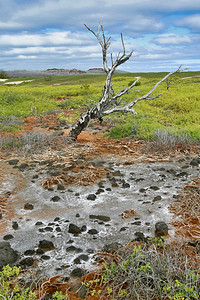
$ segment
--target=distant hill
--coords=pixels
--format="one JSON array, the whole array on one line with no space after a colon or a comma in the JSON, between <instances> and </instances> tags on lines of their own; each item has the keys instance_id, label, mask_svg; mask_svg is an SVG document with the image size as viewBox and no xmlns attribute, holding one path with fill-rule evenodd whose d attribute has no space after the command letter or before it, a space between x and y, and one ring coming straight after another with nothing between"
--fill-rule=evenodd
<instances>
[{"instance_id":1,"label":"distant hill","mask_svg":"<svg viewBox=\"0 0 200 300\"><path fill-rule=\"evenodd\" d=\"M105 74L105 72L103 68L92 68L85 71L74 69L68 70L70 69L66 69L50 68L52 69L42 70L41 71L35 70L20 70L6 71L9 77L15 78L18 77L31 77L50 76L60 76L75 75L94 74ZM125 71L116 71L116 73L122 73Z\"/></svg>"}]
</instances>

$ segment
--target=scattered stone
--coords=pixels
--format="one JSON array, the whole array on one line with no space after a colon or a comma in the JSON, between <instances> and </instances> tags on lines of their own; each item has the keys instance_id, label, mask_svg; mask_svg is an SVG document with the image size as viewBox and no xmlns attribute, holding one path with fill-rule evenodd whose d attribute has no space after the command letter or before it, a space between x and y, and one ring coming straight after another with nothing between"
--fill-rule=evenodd
<instances>
[{"instance_id":1,"label":"scattered stone","mask_svg":"<svg viewBox=\"0 0 200 300\"><path fill-rule=\"evenodd\" d=\"M114 172L113 171L113 176L124 176L124 174L123 174L118 170Z\"/></svg>"},{"instance_id":2,"label":"scattered stone","mask_svg":"<svg viewBox=\"0 0 200 300\"><path fill-rule=\"evenodd\" d=\"M80 268L76 268L73 270L72 271L70 274L71 277L76 277L81 278L84 274L85 276L85 270L84 270Z\"/></svg>"},{"instance_id":3,"label":"scattered stone","mask_svg":"<svg viewBox=\"0 0 200 300\"><path fill-rule=\"evenodd\" d=\"M70 223L69 226L68 232L74 234L80 234L81 232L81 228L74 224Z\"/></svg>"},{"instance_id":4,"label":"scattered stone","mask_svg":"<svg viewBox=\"0 0 200 300\"><path fill-rule=\"evenodd\" d=\"M188 173L186 172L181 172L176 175L177 177L181 177L188 176Z\"/></svg>"},{"instance_id":5,"label":"scattered stone","mask_svg":"<svg viewBox=\"0 0 200 300\"><path fill-rule=\"evenodd\" d=\"M125 230L129 227L122 227L120 230L120 232L127 231Z\"/></svg>"},{"instance_id":6,"label":"scattered stone","mask_svg":"<svg viewBox=\"0 0 200 300\"><path fill-rule=\"evenodd\" d=\"M44 260L49 260L50 258L51 257L47 255L43 255L40 257Z\"/></svg>"},{"instance_id":7,"label":"scattered stone","mask_svg":"<svg viewBox=\"0 0 200 300\"><path fill-rule=\"evenodd\" d=\"M75 258L74 260L74 264L81 264L81 262L79 258Z\"/></svg>"},{"instance_id":8,"label":"scattered stone","mask_svg":"<svg viewBox=\"0 0 200 300\"><path fill-rule=\"evenodd\" d=\"M25 203L24 208L26 210L32 210L34 208L33 204L29 203Z\"/></svg>"},{"instance_id":9,"label":"scattered stone","mask_svg":"<svg viewBox=\"0 0 200 300\"><path fill-rule=\"evenodd\" d=\"M155 226L155 236L157 237L166 236L168 233L168 226L164 221L160 221L156 223Z\"/></svg>"},{"instance_id":10,"label":"scattered stone","mask_svg":"<svg viewBox=\"0 0 200 300\"><path fill-rule=\"evenodd\" d=\"M113 176L111 179L110 177L110 182L112 187L119 187L118 183L117 183L115 178Z\"/></svg>"},{"instance_id":11,"label":"scattered stone","mask_svg":"<svg viewBox=\"0 0 200 300\"><path fill-rule=\"evenodd\" d=\"M136 221L130 224L134 225L141 225L141 221Z\"/></svg>"},{"instance_id":12,"label":"scattered stone","mask_svg":"<svg viewBox=\"0 0 200 300\"><path fill-rule=\"evenodd\" d=\"M93 202L96 198L96 195L94 194L90 194L87 196L87 200L92 200Z\"/></svg>"},{"instance_id":13,"label":"scattered stone","mask_svg":"<svg viewBox=\"0 0 200 300\"><path fill-rule=\"evenodd\" d=\"M57 196L52 197L51 200L51 201L56 202L60 201L61 198L60 197L56 195Z\"/></svg>"},{"instance_id":14,"label":"scattered stone","mask_svg":"<svg viewBox=\"0 0 200 300\"><path fill-rule=\"evenodd\" d=\"M108 222L111 221L111 218L107 216L101 215L89 215L89 218L92 219L96 219L104 222Z\"/></svg>"},{"instance_id":15,"label":"scattered stone","mask_svg":"<svg viewBox=\"0 0 200 300\"><path fill-rule=\"evenodd\" d=\"M100 188L99 188L96 193L96 195L100 194L104 192L104 189Z\"/></svg>"},{"instance_id":16,"label":"scattered stone","mask_svg":"<svg viewBox=\"0 0 200 300\"><path fill-rule=\"evenodd\" d=\"M9 235L6 235L2 238L6 241L14 238L12 234L7 234Z\"/></svg>"},{"instance_id":17,"label":"scattered stone","mask_svg":"<svg viewBox=\"0 0 200 300\"><path fill-rule=\"evenodd\" d=\"M16 164L20 161L17 159L12 159L6 162L10 165L18 165Z\"/></svg>"},{"instance_id":18,"label":"scattered stone","mask_svg":"<svg viewBox=\"0 0 200 300\"><path fill-rule=\"evenodd\" d=\"M117 242L114 242L110 244L106 244L103 248L103 252L114 253L116 253L119 249L121 246L121 244Z\"/></svg>"},{"instance_id":19,"label":"scattered stone","mask_svg":"<svg viewBox=\"0 0 200 300\"><path fill-rule=\"evenodd\" d=\"M43 250L44 251L49 251L55 249L55 247L53 243L53 242L47 240L43 240L39 242L39 248Z\"/></svg>"},{"instance_id":20,"label":"scattered stone","mask_svg":"<svg viewBox=\"0 0 200 300\"><path fill-rule=\"evenodd\" d=\"M134 241L143 242L147 243L148 241L148 240L144 235L144 233L140 232L135 232L136 239L135 237Z\"/></svg>"},{"instance_id":21,"label":"scattered stone","mask_svg":"<svg viewBox=\"0 0 200 300\"><path fill-rule=\"evenodd\" d=\"M145 188L141 188L139 191L141 193L143 193L147 190Z\"/></svg>"},{"instance_id":22,"label":"scattered stone","mask_svg":"<svg viewBox=\"0 0 200 300\"><path fill-rule=\"evenodd\" d=\"M159 195L157 196L155 196L153 200L153 202L159 201L163 198Z\"/></svg>"},{"instance_id":23,"label":"scattered stone","mask_svg":"<svg viewBox=\"0 0 200 300\"><path fill-rule=\"evenodd\" d=\"M79 212L78 214L77 212L76 217L79 218L80 216Z\"/></svg>"},{"instance_id":24,"label":"scattered stone","mask_svg":"<svg viewBox=\"0 0 200 300\"><path fill-rule=\"evenodd\" d=\"M81 231L84 232L87 230L87 226L85 225L84 224L81 228Z\"/></svg>"},{"instance_id":25,"label":"scattered stone","mask_svg":"<svg viewBox=\"0 0 200 300\"><path fill-rule=\"evenodd\" d=\"M198 158L193 158L190 163L191 166L199 166L200 162L200 157L196 157Z\"/></svg>"},{"instance_id":26,"label":"scattered stone","mask_svg":"<svg viewBox=\"0 0 200 300\"><path fill-rule=\"evenodd\" d=\"M11 246L9 242L0 242L0 269L4 266L8 265L8 264L12 266L17 260L18 258L19 257L17 252L11 248Z\"/></svg>"},{"instance_id":27,"label":"scattered stone","mask_svg":"<svg viewBox=\"0 0 200 300\"><path fill-rule=\"evenodd\" d=\"M65 188L62 184L58 184L57 186L57 190L65 190Z\"/></svg>"},{"instance_id":28,"label":"scattered stone","mask_svg":"<svg viewBox=\"0 0 200 300\"><path fill-rule=\"evenodd\" d=\"M43 229L48 232L52 232L53 230L53 228L49 226L47 226Z\"/></svg>"},{"instance_id":29,"label":"scattered stone","mask_svg":"<svg viewBox=\"0 0 200 300\"><path fill-rule=\"evenodd\" d=\"M35 174L37 175L33 175L32 179L38 179L39 175Z\"/></svg>"},{"instance_id":30,"label":"scattered stone","mask_svg":"<svg viewBox=\"0 0 200 300\"><path fill-rule=\"evenodd\" d=\"M157 186L150 186L150 189L155 190L153 191L159 190L159 187Z\"/></svg>"},{"instance_id":31,"label":"scattered stone","mask_svg":"<svg viewBox=\"0 0 200 300\"><path fill-rule=\"evenodd\" d=\"M58 232L61 232L62 231L60 227L59 226L55 228L57 229L54 229Z\"/></svg>"},{"instance_id":32,"label":"scattered stone","mask_svg":"<svg viewBox=\"0 0 200 300\"><path fill-rule=\"evenodd\" d=\"M26 250L24 253L25 256L31 256L35 254L35 250L31 250L33 249L30 250Z\"/></svg>"},{"instance_id":33,"label":"scattered stone","mask_svg":"<svg viewBox=\"0 0 200 300\"><path fill-rule=\"evenodd\" d=\"M123 182L122 187L123 188L130 188L130 184L126 182Z\"/></svg>"},{"instance_id":34,"label":"scattered stone","mask_svg":"<svg viewBox=\"0 0 200 300\"><path fill-rule=\"evenodd\" d=\"M98 234L98 231L95 229L90 229L88 232L88 234L92 235L97 234Z\"/></svg>"},{"instance_id":35,"label":"scattered stone","mask_svg":"<svg viewBox=\"0 0 200 300\"><path fill-rule=\"evenodd\" d=\"M144 181L146 179L142 178L139 178L134 181L137 182Z\"/></svg>"},{"instance_id":36,"label":"scattered stone","mask_svg":"<svg viewBox=\"0 0 200 300\"><path fill-rule=\"evenodd\" d=\"M89 259L88 255L84 254L82 254L78 256L78 258L81 262L81 260L86 261L90 260Z\"/></svg>"},{"instance_id":37,"label":"scattered stone","mask_svg":"<svg viewBox=\"0 0 200 300\"><path fill-rule=\"evenodd\" d=\"M24 266L29 267L33 265L34 263L34 259L32 257L29 257L22 259L19 263L20 266Z\"/></svg>"},{"instance_id":38,"label":"scattered stone","mask_svg":"<svg viewBox=\"0 0 200 300\"><path fill-rule=\"evenodd\" d=\"M19 170L23 171L24 170L28 167L28 164L27 163L23 163L19 166Z\"/></svg>"},{"instance_id":39,"label":"scattered stone","mask_svg":"<svg viewBox=\"0 0 200 300\"><path fill-rule=\"evenodd\" d=\"M12 226L13 229L16 230L20 227L19 226L17 222L15 221L13 221Z\"/></svg>"},{"instance_id":40,"label":"scattered stone","mask_svg":"<svg viewBox=\"0 0 200 300\"><path fill-rule=\"evenodd\" d=\"M35 226L39 226L43 225L43 222L39 221L35 223Z\"/></svg>"},{"instance_id":41,"label":"scattered stone","mask_svg":"<svg viewBox=\"0 0 200 300\"><path fill-rule=\"evenodd\" d=\"M44 254L44 251L42 249L38 248L36 251L36 254L40 255Z\"/></svg>"},{"instance_id":42,"label":"scattered stone","mask_svg":"<svg viewBox=\"0 0 200 300\"><path fill-rule=\"evenodd\" d=\"M82 252L82 249L76 247L72 245L66 248L66 252L74 252L72 251L77 252Z\"/></svg>"}]
</instances>

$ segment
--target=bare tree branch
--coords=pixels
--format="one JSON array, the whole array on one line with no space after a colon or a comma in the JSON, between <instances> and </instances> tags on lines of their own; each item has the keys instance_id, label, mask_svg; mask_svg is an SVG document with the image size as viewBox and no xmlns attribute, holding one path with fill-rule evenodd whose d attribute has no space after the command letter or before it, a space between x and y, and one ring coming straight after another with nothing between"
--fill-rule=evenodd
<instances>
[{"instance_id":1,"label":"bare tree branch","mask_svg":"<svg viewBox=\"0 0 200 300\"><path fill-rule=\"evenodd\" d=\"M132 108L138 101L145 100L150 100L158 98L162 94L158 94L155 96L151 96L157 87L164 81L171 76L181 71L181 66L176 70L169 73L154 85L154 86L149 92L142 96L135 99L126 105L121 105L122 96L130 93L132 88L135 87L140 78L139 76L129 87L122 89L117 93L115 94L113 89L112 82L112 77L117 67L122 64L129 60L132 55L133 51L127 54L126 53L125 45L124 42L122 33L121 35L121 40L123 52L121 55L119 52L114 62L112 53L111 55L111 67L108 66L107 57L107 51L110 45L110 41L111 37L106 39L103 27L99 22L97 34L85 24L84 24L87 29L96 37L102 49L103 62L103 66L105 71L107 75L101 97L98 103L91 108L88 107L88 110L80 116L78 120L71 130L68 136L69 140L76 140L81 131L85 129L89 123L91 119L99 119L101 124L103 116L116 112L130 112L136 115L136 111ZM100 38L100 32L103 35Z\"/></svg>"}]
</instances>

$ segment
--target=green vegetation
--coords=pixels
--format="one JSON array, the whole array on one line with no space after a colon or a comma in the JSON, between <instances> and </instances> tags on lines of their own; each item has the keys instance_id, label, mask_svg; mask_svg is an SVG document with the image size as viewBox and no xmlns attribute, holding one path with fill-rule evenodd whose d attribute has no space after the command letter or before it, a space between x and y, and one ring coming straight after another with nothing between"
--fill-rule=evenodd
<instances>
[{"instance_id":1,"label":"green vegetation","mask_svg":"<svg viewBox=\"0 0 200 300\"><path fill-rule=\"evenodd\" d=\"M0 271L0 299L5 300L33 300L38 299L35 292L30 290L29 288L24 289L24 288L20 282L20 267L18 267L14 266L13 268L8 265L3 267L2 271ZM68 299L68 295L63 295L62 292L57 291L53 294L51 299L56 300L61 300ZM44 295L39 299L44 299Z\"/></svg>"},{"instance_id":2,"label":"green vegetation","mask_svg":"<svg viewBox=\"0 0 200 300\"><path fill-rule=\"evenodd\" d=\"M200 298L200 271L198 263L198 255L191 254L187 255L185 251L184 244L179 244L167 245L163 237L159 237L154 239L150 239L148 243L142 245L134 244L120 251L120 256L113 254L110 263L102 262L103 269L93 273L93 277L91 280L91 272L88 272L89 280L85 277L82 283L87 290L87 295L101 298L112 299L144 299L152 300L156 299L182 300L195 300ZM22 280L19 267L11 268L8 264L0 272L0 298L4 299L23 300L31 300L38 299L35 291L25 287ZM48 299L60 300L69 299L68 293L64 294L58 290L53 294L48 294ZM41 289L41 300L45 297Z\"/></svg>"},{"instance_id":3,"label":"green vegetation","mask_svg":"<svg viewBox=\"0 0 200 300\"><path fill-rule=\"evenodd\" d=\"M16 267L11 268L8 264L7 266L3 267L3 269L0 273L0 297L5 300L9 299L18 300L32 300L36 299L36 295L31 290L30 292L29 288L25 289L25 290L17 284L17 279L19 275L20 271L20 268Z\"/></svg>"},{"instance_id":4,"label":"green vegetation","mask_svg":"<svg viewBox=\"0 0 200 300\"><path fill-rule=\"evenodd\" d=\"M141 101L136 104L135 109L137 113L136 117L130 113L114 114L107 117L113 119L116 125L111 130L109 136L118 139L129 136L133 136L146 139L156 139L156 131L161 130L168 132L172 135L186 135L194 141L200 140L200 110L199 87L200 83L199 72L183 72L178 74L170 81L162 83L154 93L154 95L162 93L159 99ZM2 83L0 85L0 118L6 120L12 116L23 119L28 116L38 116L43 115L48 112L52 112L62 115L63 111L72 109L81 110L85 110L100 99L105 80L105 75L80 75L76 76L57 76L30 78L18 78L14 80L33 80L19 85L11 85L7 86ZM163 77L166 73L125 73L115 74L113 78L113 87L116 92L128 86L133 82L135 77L142 76L134 90L122 99L125 104L132 99L140 96L150 90L157 81ZM20 127L12 124L6 125L0 125L0 130L19 130ZM191 77L193 78L181 79L185 77ZM8 79L8 83L14 79Z\"/></svg>"},{"instance_id":5,"label":"green vegetation","mask_svg":"<svg viewBox=\"0 0 200 300\"><path fill-rule=\"evenodd\" d=\"M9 76L5 73L7 72L1 71L0 72L0 79L9 79Z\"/></svg>"},{"instance_id":6,"label":"green vegetation","mask_svg":"<svg viewBox=\"0 0 200 300\"><path fill-rule=\"evenodd\" d=\"M189 300L199 299L200 293L200 278L199 271L195 264L195 258L188 259L185 253L179 249L173 248L168 248L163 239L158 238L154 241L150 241L150 244L144 245L135 245L131 251L125 251L120 259L118 263L112 261L109 263L103 263L104 269L101 275L97 274L97 278L83 284L88 287L90 295L95 295L100 294L102 297L106 295L106 299L163 299L182 300L191 299Z\"/></svg>"}]
</instances>

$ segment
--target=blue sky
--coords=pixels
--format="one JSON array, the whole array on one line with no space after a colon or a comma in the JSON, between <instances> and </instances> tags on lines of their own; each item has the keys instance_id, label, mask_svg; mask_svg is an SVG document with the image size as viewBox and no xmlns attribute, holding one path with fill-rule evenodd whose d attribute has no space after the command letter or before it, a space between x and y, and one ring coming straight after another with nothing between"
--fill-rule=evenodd
<instances>
[{"instance_id":1,"label":"blue sky","mask_svg":"<svg viewBox=\"0 0 200 300\"><path fill-rule=\"evenodd\" d=\"M128 0L124 1L120 0L33 0L0 0L0 69L7 70L21 69L34 70L44 70L50 68L78 69L85 70L96 67L102 67L102 59L100 46L94 36L84 27L84 23L96 32L99 21L103 25L106 35L111 37L111 45L109 51L114 57L122 50L119 33L123 33L127 52L134 51L130 60L120 68L129 72L165 71L173 70L181 64L192 71L200 69L200 0Z\"/></svg>"}]
</instances>

